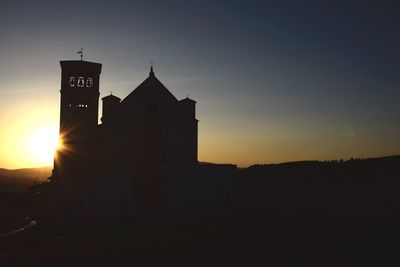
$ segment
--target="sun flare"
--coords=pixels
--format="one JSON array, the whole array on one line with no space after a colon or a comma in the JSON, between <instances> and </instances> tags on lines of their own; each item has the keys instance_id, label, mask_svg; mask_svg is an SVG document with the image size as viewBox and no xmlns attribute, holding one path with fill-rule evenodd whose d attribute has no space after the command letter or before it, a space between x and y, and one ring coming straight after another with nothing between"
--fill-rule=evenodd
<instances>
[{"instance_id":1,"label":"sun flare","mask_svg":"<svg viewBox=\"0 0 400 267\"><path fill-rule=\"evenodd\" d=\"M46 126L45 127L41 127L35 130L30 137L27 145L30 153L37 163L44 165L50 165L53 160L55 151L59 145L58 136L58 129Z\"/></svg>"}]
</instances>

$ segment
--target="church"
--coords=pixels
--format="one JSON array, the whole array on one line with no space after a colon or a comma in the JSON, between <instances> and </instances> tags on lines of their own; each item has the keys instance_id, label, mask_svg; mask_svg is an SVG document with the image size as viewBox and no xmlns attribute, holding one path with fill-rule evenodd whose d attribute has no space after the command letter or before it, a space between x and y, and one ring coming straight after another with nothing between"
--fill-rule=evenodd
<instances>
[{"instance_id":1,"label":"church","mask_svg":"<svg viewBox=\"0 0 400 267\"><path fill-rule=\"evenodd\" d=\"M159 216L180 217L219 213L229 211L231 204L232 181L236 171L236 166L228 164L207 164L198 162L198 121L196 117L196 102L188 97L178 100L163 84L156 76L152 66L147 78L123 100L112 94L102 98L102 113L99 125L99 105L101 64L82 60L61 61L60 138L62 145L55 154L53 172L50 185L49 206L52 212L65 214L92 214L110 216Z\"/></svg>"}]
</instances>

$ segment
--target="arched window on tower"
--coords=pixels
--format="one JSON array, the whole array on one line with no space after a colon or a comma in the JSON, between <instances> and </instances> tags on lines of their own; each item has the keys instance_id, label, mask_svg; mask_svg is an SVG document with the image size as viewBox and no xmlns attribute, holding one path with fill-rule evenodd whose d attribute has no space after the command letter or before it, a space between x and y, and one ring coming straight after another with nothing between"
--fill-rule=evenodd
<instances>
[{"instance_id":1,"label":"arched window on tower","mask_svg":"<svg viewBox=\"0 0 400 267\"><path fill-rule=\"evenodd\" d=\"M75 77L70 77L69 79L69 83L70 87L74 87L75 85Z\"/></svg>"},{"instance_id":2,"label":"arched window on tower","mask_svg":"<svg viewBox=\"0 0 400 267\"><path fill-rule=\"evenodd\" d=\"M83 87L84 85L84 78L82 77L78 77L77 86L79 87Z\"/></svg>"},{"instance_id":3,"label":"arched window on tower","mask_svg":"<svg viewBox=\"0 0 400 267\"><path fill-rule=\"evenodd\" d=\"M86 83L86 87L92 87L93 83L93 79L91 78L87 78Z\"/></svg>"}]
</instances>

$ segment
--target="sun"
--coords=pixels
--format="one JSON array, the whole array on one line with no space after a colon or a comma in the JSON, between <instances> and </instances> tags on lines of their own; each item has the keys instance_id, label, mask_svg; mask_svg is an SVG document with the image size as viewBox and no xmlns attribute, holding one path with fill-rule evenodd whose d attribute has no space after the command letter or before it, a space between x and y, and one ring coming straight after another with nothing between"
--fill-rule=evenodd
<instances>
[{"instance_id":1,"label":"sun","mask_svg":"<svg viewBox=\"0 0 400 267\"><path fill-rule=\"evenodd\" d=\"M56 127L43 126L34 130L30 136L27 144L30 155L35 163L41 165L51 165L54 157L54 153L58 146L59 141L58 140L58 131Z\"/></svg>"}]
</instances>

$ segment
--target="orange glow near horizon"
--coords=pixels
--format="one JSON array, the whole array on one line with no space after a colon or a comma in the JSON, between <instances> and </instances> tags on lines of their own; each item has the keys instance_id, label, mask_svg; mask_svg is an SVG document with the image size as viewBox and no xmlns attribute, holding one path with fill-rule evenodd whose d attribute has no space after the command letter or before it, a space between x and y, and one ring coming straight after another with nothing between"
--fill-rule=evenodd
<instances>
[{"instance_id":1,"label":"orange glow near horizon","mask_svg":"<svg viewBox=\"0 0 400 267\"><path fill-rule=\"evenodd\" d=\"M209 123L210 119L200 114L201 123L199 128L198 159L203 162L226 163L236 164L241 167L257 164L274 163L303 160L322 160L376 157L398 154L400 148L395 133L391 135L387 134L387 138L383 141L368 133L346 134L328 129L326 132L310 132L305 129L297 129L289 123L272 123L261 126L251 121L236 121L235 124L226 122L221 126L224 130L216 129ZM0 168L12 169L51 166L53 165L54 151L57 147L68 153L68 147L61 147L58 140L59 124L58 102L54 100L51 104L47 103L36 104L28 101L9 107L7 113L3 113L0 121L2 125L0 143ZM292 135L295 131L296 135Z\"/></svg>"},{"instance_id":2,"label":"orange glow near horizon","mask_svg":"<svg viewBox=\"0 0 400 267\"><path fill-rule=\"evenodd\" d=\"M47 126L42 126L38 128L34 129L31 135L27 140L26 145L28 151L33 160L37 162L40 165L51 165L53 161L54 155L55 150L59 147L58 133L57 128L49 125L45 125Z\"/></svg>"},{"instance_id":3,"label":"orange glow near horizon","mask_svg":"<svg viewBox=\"0 0 400 267\"><path fill-rule=\"evenodd\" d=\"M10 169L53 166L54 152L58 145L58 134L59 130L58 123L58 115L51 106L40 107L29 103L21 103L20 105L10 108L7 115L1 121L3 125L7 125L7 127L2 128L0 142L0 167Z\"/></svg>"}]
</instances>

